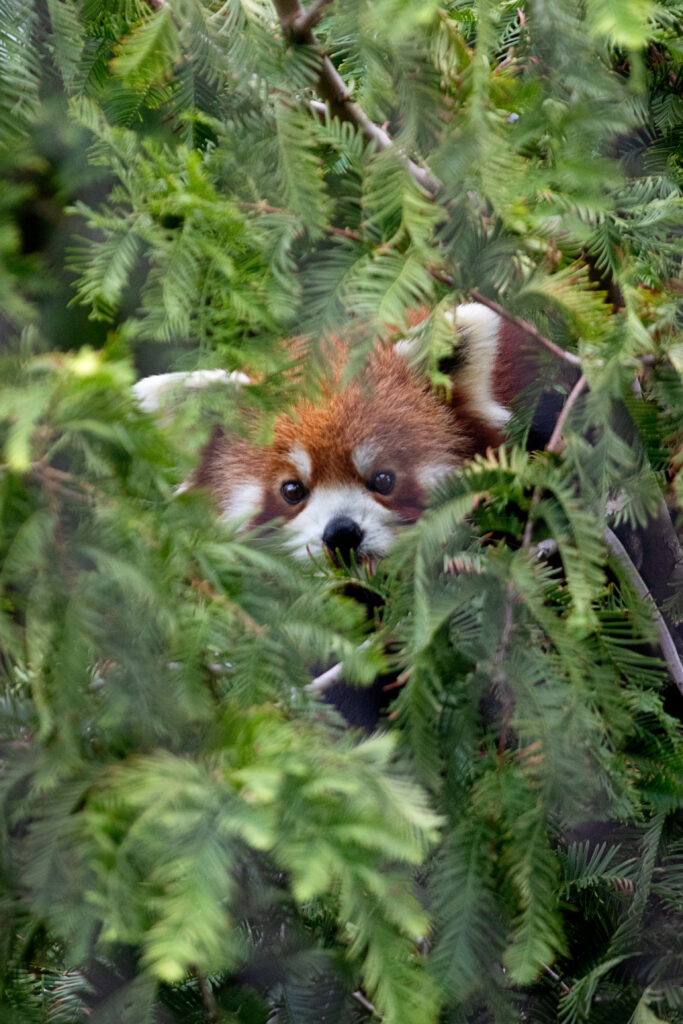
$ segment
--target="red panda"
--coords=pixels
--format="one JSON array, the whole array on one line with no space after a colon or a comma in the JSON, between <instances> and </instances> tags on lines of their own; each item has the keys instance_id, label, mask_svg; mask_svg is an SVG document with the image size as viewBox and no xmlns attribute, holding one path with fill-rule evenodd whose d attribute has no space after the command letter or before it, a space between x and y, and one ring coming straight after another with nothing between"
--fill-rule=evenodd
<instances>
[{"instance_id":1,"label":"red panda","mask_svg":"<svg viewBox=\"0 0 683 1024\"><path fill-rule=\"evenodd\" d=\"M318 405L305 401L276 421L272 444L266 449L216 431L204 450L191 484L209 489L216 497L223 519L243 518L251 526L280 520L293 555L304 558L326 551L348 562L352 552L358 561L386 556L398 529L417 520L425 507L430 489L468 458L502 442L512 400L537 371L533 342L522 345L522 330L507 323L483 304L462 304L449 314L454 330L453 388L447 399L437 397L410 361L414 344L409 339L376 348L362 374L343 386L336 373ZM144 409L157 408L164 393L178 383L185 387L201 387L218 379L244 381L244 376L209 370L190 374L170 374L139 381L134 390Z\"/></svg>"}]
</instances>

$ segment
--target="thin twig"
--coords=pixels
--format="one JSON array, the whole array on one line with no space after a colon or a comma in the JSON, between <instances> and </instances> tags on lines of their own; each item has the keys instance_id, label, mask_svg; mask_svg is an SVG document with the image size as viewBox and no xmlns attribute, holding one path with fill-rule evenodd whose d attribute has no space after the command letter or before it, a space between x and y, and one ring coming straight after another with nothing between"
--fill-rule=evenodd
<instances>
[{"instance_id":1,"label":"thin twig","mask_svg":"<svg viewBox=\"0 0 683 1024\"><path fill-rule=\"evenodd\" d=\"M207 1024L219 1024L219 1014L218 1009L212 989L206 979L195 965L191 969L197 982L199 990L206 1012L206 1018Z\"/></svg>"},{"instance_id":2,"label":"thin twig","mask_svg":"<svg viewBox=\"0 0 683 1024\"><path fill-rule=\"evenodd\" d=\"M345 111L331 108L329 99L325 103L313 100L309 102L310 108L324 121L330 113L352 123L362 131L367 141L373 142L380 150L396 148L394 142L384 129L370 121L358 105L350 102L350 95L345 94ZM417 183L428 192L434 196L440 188L440 183L426 172L423 168L407 157L403 150L395 149L405 162Z\"/></svg>"},{"instance_id":3,"label":"thin twig","mask_svg":"<svg viewBox=\"0 0 683 1024\"><path fill-rule=\"evenodd\" d=\"M511 634L514 626L514 606L517 600L514 584L510 580L506 588L504 620L500 641L492 663L497 667L493 676L493 680L500 689L502 708L502 719L497 751L499 759L503 757L506 749L508 732L514 709L514 703L507 682L505 671L505 662L508 655Z\"/></svg>"},{"instance_id":4,"label":"thin twig","mask_svg":"<svg viewBox=\"0 0 683 1024\"><path fill-rule=\"evenodd\" d=\"M387 684L382 687L382 692L390 692L402 688L407 685L413 672L413 666L410 666L402 672L392 682Z\"/></svg>"},{"instance_id":5,"label":"thin twig","mask_svg":"<svg viewBox=\"0 0 683 1024\"><path fill-rule=\"evenodd\" d=\"M546 452L557 453L560 449L560 443L562 432L571 409L586 386L586 381L583 373L578 379L559 414L550 438L545 447ZM522 548L530 548L534 523L531 515L532 511L539 502L541 497L541 489L536 487L532 495L522 543Z\"/></svg>"},{"instance_id":6,"label":"thin twig","mask_svg":"<svg viewBox=\"0 0 683 1024\"><path fill-rule=\"evenodd\" d=\"M455 282L453 276L446 271L432 264L428 264L426 269L432 278L450 288L452 288Z\"/></svg>"},{"instance_id":7,"label":"thin twig","mask_svg":"<svg viewBox=\"0 0 683 1024\"><path fill-rule=\"evenodd\" d=\"M619 562L639 596L650 606L654 617L662 656L668 667L674 682L683 695L683 667L677 650L666 623L647 586L634 565L626 549L617 536L609 527L604 530L604 540L611 555Z\"/></svg>"},{"instance_id":8,"label":"thin twig","mask_svg":"<svg viewBox=\"0 0 683 1024\"><path fill-rule=\"evenodd\" d=\"M368 1012L374 1014L377 1012L375 1007L363 994L360 990L358 990L352 993L352 997Z\"/></svg>"},{"instance_id":9,"label":"thin twig","mask_svg":"<svg viewBox=\"0 0 683 1024\"><path fill-rule=\"evenodd\" d=\"M552 453L557 453L561 448L561 438L563 429L570 412L580 395L586 387L587 383L583 373L577 381L558 416L551 436L545 447L545 450Z\"/></svg>"},{"instance_id":10,"label":"thin twig","mask_svg":"<svg viewBox=\"0 0 683 1024\"><path fill-rule=\"evenodd\" d=\"M241 624L250 632L262 636L266 631L265 627L257 622L242 608L226 596L220 593L205 580L195 575L190 575L188 579L193 589L216 604L230 611Z\"/></svg>"},{"instance_id":11,"label":"thin twig","mask_svg":"<svg viewBox=\"0 0 683 1024\"><path fill-rule=\"evenodd\" d=\"M325 102L321 104L312 101L311 107L315 112L351 123L361 131L365 139L381 149L394 148L404 161L414 179L421 187L434 196L441 185L426 171L395 146L389 135L369 118L359 105L351 101L349 90L330 59L320 51L319 41L312 31L309 20L311 12L303 8L299 0L273 0L285 37L297 44L317 48L320 53L320 64L318 76L318 89ZM302 31L300 26L307 26Z\"/></svg>"},{"instance_id":12,"label":"thin twig","mask_svg":"<svg viewBox=\"0 0 683 1024\"><path fill-rule=\"evenodd\" d=\"M362 243L363 239L358 233L350 229L333 226L326 227L326 231L330 234L337 237L343 237L357 243Z\"/></svg>"},{"instance_id":13,"label":"thin twig","mask_svg":"<svg viewBox=\"0 0 683 1024\"><path fill-rule=\"evenodd\" d=\"M289 213L285 209L273 206L263 201L255 202L237 201L236 205L245 210L252 210L258 213L275 214L285 214ZM339 237L343 237L358 243L364 242L362 236L358 233L350 229L338 227L331 225L326 228L328 234Z\"/></svg>"},{"instance_id":14,"label":"thin twig","mask_svg":"<svg viewBox=\"0 0 683 1024\"><path fill-rule=\"evenodd\" d=\"M90 483L70 473L58 469L41 460L29 464L28 472L37 477L46 485L57 486L61 495L68 497L80 502L90 503L93 497L103 497L103 493ZM8 471L11 467L6 463L0 465L0 472ZM80 487L84 493L75 490L76 487Z\"/></svg>"},{"instance_id":15,"label":"thin twig","mask_svg":"<svg viewBox=\"0 0 683 1024\"><path fill-rule=\"evenodd\" d=\"M533 492L531 499L522 541L522 548L526 549L530 548L533 531L534 521L531 514L534 509L540 500L541 494L540 488L536 487Z\"/></svg>"},{"instance_id":16,"label":"thin twig","mask_svg":"<svg viewBox=\"0 0 683 1024\"><path fill-rule=\"evenodd\" d=\"M32 464L30 468L32 473L52 482L59 487L62 492L80 501L88 501L100 492L90 483L75 476L68 472L60 470L46 463L38 461ZM80 487L87 493L83 494L74 491L72 487Z\"/></svg>"},{"instance_id":17,"label":"thin twig","mask_svg":"<svg viewBox=\"0 0 683 1024\"><path fill-rule=\"evenodd\" d=\"M532 324L514 315L502 306L485 296L476 289L471 289L470 294L475 301L485 305L504 319L518 327L545 347L559 358L573 366L580 367L581 363L579 357L563 349L546 337Z\"/></svg>"},{"instance_id":18,"label":"thin twig","mask_svg":"<svg viewBox=\"0 0 683 1024\"><path fill-rule=\"evenodd\" d=\"M566 984L558 974L547 965L543 965L543 969L548 976L558 983L563 994L568 994L573 990L568 986Z\"/></svg>"}]
</instances>

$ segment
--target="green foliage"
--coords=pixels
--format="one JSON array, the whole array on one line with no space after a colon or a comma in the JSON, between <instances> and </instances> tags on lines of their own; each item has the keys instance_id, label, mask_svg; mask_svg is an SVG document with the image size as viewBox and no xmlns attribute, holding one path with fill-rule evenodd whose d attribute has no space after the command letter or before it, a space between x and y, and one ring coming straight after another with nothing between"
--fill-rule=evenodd
<instances>
[{"instance_id":1,"label":"green foliage","mask_svg":"<svg viewBox=\"0 0 683 1024\"><path fill-rule=\"evenodd\" d=\"M680 640L681 589L649 580L653 602L638 581L677 540L652 526L679 520L683 349L680 298L683 9L679 1L591 0L333 2L321 8L316 47L287 39L269 0L0 0L0 331L0 802L0 1022L244 1024L561 1022L568 1024L683 1022L683 744L680 696L662 659L661 629ZM578 356L589 386L568 414L561 451L530 454L514 446L475 460L441 487L420 523L406 532L371 582L385 603L374 633L332 569L294 564L270 534L218 523L204 495L178 489L208 434L208 407L238 433L258 419L261 431L297 391L314 389L322 335L352 327L361 358L378 335L407 328L409 311L425 305L432 313L416 336L433 383L451 334L443 313L475 288ZM138 374L202 365L251 370L258 385L186 405L173 425L151 419L135 405L129 387ZM360 686L391 669L400 682L391 715L371 738L354 733L305 684L334 661ZM379 149L357 124L321 111L320 53L328 55L360 108L395 144ZM512 440L525 441L537 394L511 423ZM278 341L291 333L302 337L304 373ZM623 563L613 533L637 538L635 566Z\"/></svg>"}]
</instances>

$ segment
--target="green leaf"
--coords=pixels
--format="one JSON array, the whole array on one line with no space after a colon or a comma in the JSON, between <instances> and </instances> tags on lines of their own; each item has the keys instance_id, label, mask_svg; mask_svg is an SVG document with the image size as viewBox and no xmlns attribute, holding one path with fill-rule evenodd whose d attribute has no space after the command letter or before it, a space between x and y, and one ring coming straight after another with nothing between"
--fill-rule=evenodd
<instances>
[{"instance_id":1,"label":"green leaf","mask_svg":"<svg viewBox=\"0 0 683 1024\"><path fill-rule=\"evenodd\" d=\"M159 9L149 14L132 34L120 42L112 67L116 75L120 76L126 84L137 90L144 89L168 76L180 55L178 35L171 8L163 4Z\"/></svg>"}]
</instances>

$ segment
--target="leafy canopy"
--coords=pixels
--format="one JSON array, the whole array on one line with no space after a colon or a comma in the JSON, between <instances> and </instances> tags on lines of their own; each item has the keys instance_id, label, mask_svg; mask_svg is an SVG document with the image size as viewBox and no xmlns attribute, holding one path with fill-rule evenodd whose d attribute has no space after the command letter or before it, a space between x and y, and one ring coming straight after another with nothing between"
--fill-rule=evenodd
<instances>
[{"instance_id":1,"label":"leafy canopy","mask_svg":"<svg viewBox=\"0 0 683 1024\"><path fill-rule=\"evenodd\" d=\"M3 311L0 404L0 797L2 801L0 1021L340 1024L373 1018L396 1024L544 1021L647 1024L683 1021L680 937L683 920L683 754L680 692L671 681L682 606L676 565L683 357L680 302L682 5L676 0L519 0L319 2L304 27L296 4L282 0L0 0L0 296ZM206 406L238 433L257 420L265 438L273 415L303 390L314 395L323 335L353 325L361 359L378 335L406 329L409 309L429 309L419 340L435 385L447 337L444 312L476 290L578 358L588 384L563 424L563 448L531 456L523 448L538 394L531 394L512 424L513 447L476 460L448 482L370 582L384 602L372 633L344 589L344 573L293 564L272 538L216 523L203 494L175 494L208 431ZM174 424L154 421L134 404L129 387L138 374L199 367L249 368L258 385L185 405ZM397 699L377 735L360 737L305 686L321 668L337 661L359 686L393 672ZM279 339L299 334L306 357L294 368Z\"/></svg>"}]
</instances>

